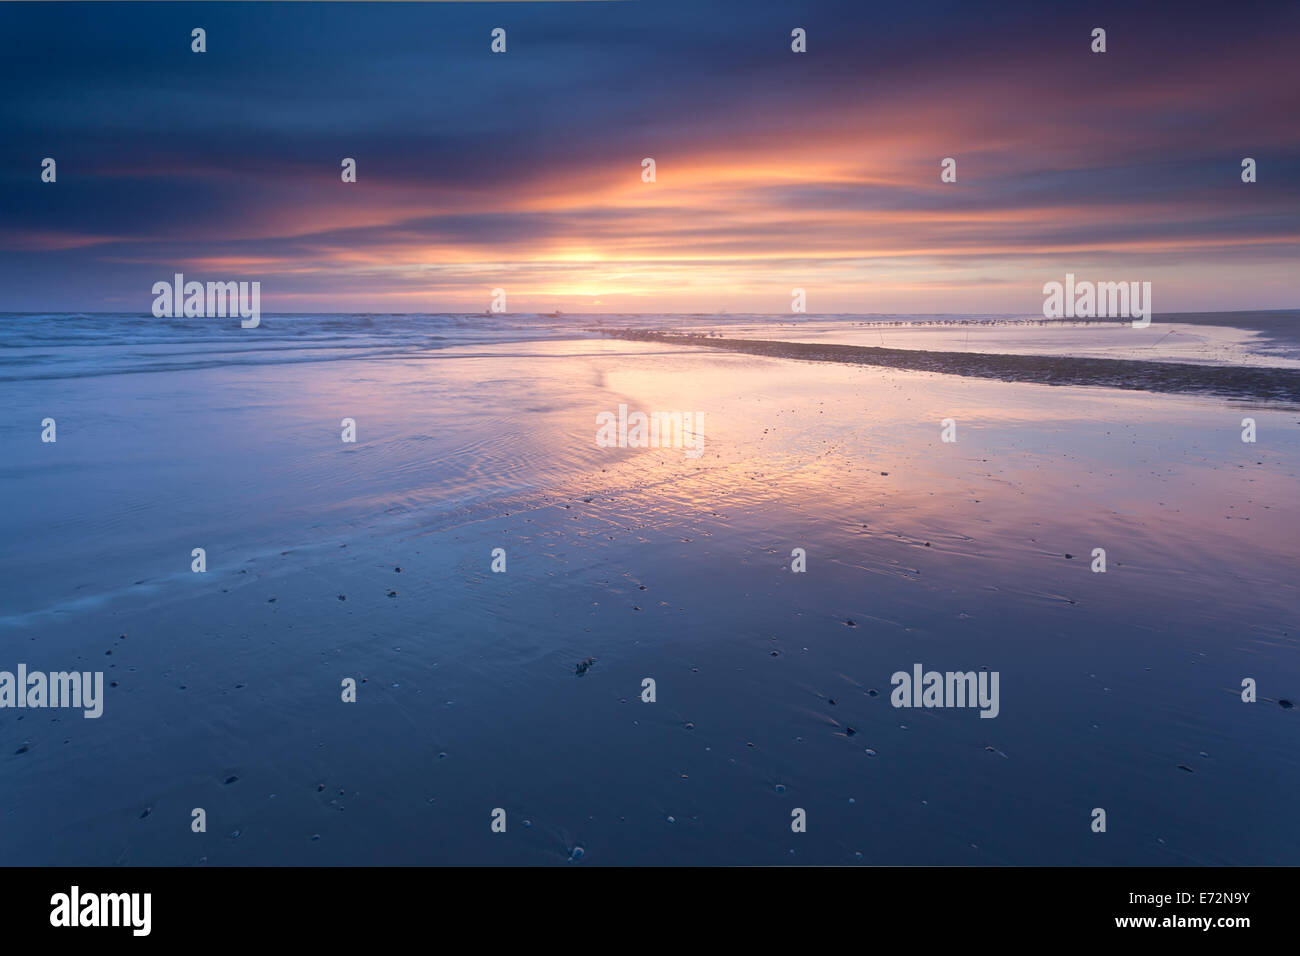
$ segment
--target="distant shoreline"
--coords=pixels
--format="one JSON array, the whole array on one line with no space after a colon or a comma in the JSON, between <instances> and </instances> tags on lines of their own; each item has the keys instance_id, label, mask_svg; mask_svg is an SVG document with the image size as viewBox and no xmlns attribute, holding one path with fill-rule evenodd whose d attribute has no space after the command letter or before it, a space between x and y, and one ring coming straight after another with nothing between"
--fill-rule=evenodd
<instances>
[{"instance_id":1,"label":"distant shoreline","mask_svg":"<svg viewBox=\"0 0 1300 956\"><path fill-rule=\"evenodd\" d=\"M867 365L1056 386L1092 386L1157 392L1214 395L1223 397L1300 404L1300 370L1246 366L1218 366L1119 359L914 350L849 345L800 343L767 340L720 338L646 330L595 329L606 337L708 348L795 360Z\"/></svg>"}]
</instances>

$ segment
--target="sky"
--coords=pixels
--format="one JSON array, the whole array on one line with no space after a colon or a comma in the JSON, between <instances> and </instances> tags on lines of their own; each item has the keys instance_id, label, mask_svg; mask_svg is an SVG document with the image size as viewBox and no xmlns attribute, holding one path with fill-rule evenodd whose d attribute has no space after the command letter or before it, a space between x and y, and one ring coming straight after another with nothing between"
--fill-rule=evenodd
<instances>
[{"instance_id":1,"label":"sky","mask_svg":"<svg viewBox=\"0 0 1300 956\"><path fill-rule=\"evenodd\" d=\"M509 312L789 312L795 287L811 313L1040 313L1047 281L1151 281L1155 312L1299 307L1300 294L1300 3L931 3L598 0L525 3L0 3L0 311L150 311L156 281L261 281L262 311L483 312L501 287ZM207 30L207 53L190 52L192 28ZM1256 159L1258 182L1241 182L1242 158ZM955 158L957 182L940 182L941 160ZM807 30L807 53L791 52L793 28ZM43 158L56 159L57 182L41 182ZM357 182L341 182L343 158L356 159ZM1106 53L1091 52L1093 28L1106 29ZM506 29L506 53L490 51L495 27ZM642 180L645 157L655 159L655 182Z\"/></svg>"}]
</instances>

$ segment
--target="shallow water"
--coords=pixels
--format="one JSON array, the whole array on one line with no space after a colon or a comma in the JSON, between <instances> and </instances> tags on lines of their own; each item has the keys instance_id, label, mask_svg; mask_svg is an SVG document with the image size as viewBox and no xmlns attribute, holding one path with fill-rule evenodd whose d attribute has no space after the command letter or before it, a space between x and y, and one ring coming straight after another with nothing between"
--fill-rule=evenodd
<instances>
[{"instance_id":1,"label":"shallow water","mask_svg":"<svg viewBox=\"0 0 1300 956\"><path fill-rule=\"evenodd\" d=\"M1284 408L1199 398L1000 382L568 336L565 329L374 354L374 342L332 344L342 361L259 361L124 374L129 362L159 363L124 332L116 355L55 356L49 366L115 371L55 379L29 374L2 381L5 514L0 602L7 652L0 668L101 669L112 682L100 720L68 711L0 710L0 862L69 864L488 863L1294 864L1298 858L1296 712L1276 703L1300 692L1294 565L1299 414ZM1001 674L1000 713L891 707L890 675L918 663L938 671L989 668ZM704 452L596 448L594 416L619 407L704 412ZM58 443L39 443L39 420L58 419ZM190 573L190 548L207 547L208 573ZM340 702L341 678L358 679L358 703ZM1242 416L1258 420L1258 443L1240 442ZM1259 703L1240 701L1241 678L1258 680ZM357 419L358 443L340 442L341 418ZM1092 808L1107 809L1108 833L1089 831ZM808 833L790 833L792 809L808 811ZM1107 549L1107 573L1089 571L1092 548ZM808 573L790 573L794 547L807 549ZM208 832L190 832L192 808L207 810ZM507 834L490 832L495 807L508 811ZM489 571L495 547L507 549L507 573ZM943 418L957 421L957 443L939 441ZM640 702L643 677L657 681L657 702Z\"/></svg>"},{"instance_id":2,"label":"shallow water","mask_svg":"<svg viewBox=\"0 0 1300 956\"><path fill-rule=\"evenodd\" d=\"M624 317L601 317L594 320L597 326L615 328L656 328L673 333L803 343L949 352L1109 359L1113 360L1300 369L1300 310L1277 310L1266 312L1156 314L1145 327L1135 327L1130 320L1070 320L1018 315L872 315L708 316Z\"/></svg>"}]
</instances>

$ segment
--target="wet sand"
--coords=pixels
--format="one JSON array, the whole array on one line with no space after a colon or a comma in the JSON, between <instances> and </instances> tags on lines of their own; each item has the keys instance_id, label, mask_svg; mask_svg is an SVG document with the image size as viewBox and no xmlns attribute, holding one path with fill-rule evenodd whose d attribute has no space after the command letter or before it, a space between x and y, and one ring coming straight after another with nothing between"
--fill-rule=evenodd
<instances>
[{"instance_id":1,"label":"wet sand","mask_svg":"<svg viewBox=\"0 0 1300 956\"><path fill-rule=\"evenodd\" d=\"M1298 860L1296 714L1277 703L1300 695L1293 566L1300 459L1295 414L1276 407L1068 386L1056 388L845 363L813 363L657 342L596 341L483 347L430 358L95 378L60 386L75 469L51 470L29 448L5 476L45 482L48 530L3 595L11 666L104 668L109 687L102 719L55 711L0 712L4 863L137 864L1290 864ZM918 663L941 670L989 668L1001 672L1001 714L990 721L969 710L898 710L889 705L890 674ZM694 462L675 449L596 449L593 416L618 406L705 411L706 453ZM344 407L359 419L362 441L341 448L335 426ZM188 573L189 546L212 540L207 574ZM194 467L141 469L150 447ZM1259 420L1259 444L1238 440L1243 406ZM1102 545L1111 557L1107 574L1090 573L1088 554ZM1259 680L1260 703L1240 702L1244 676ZM1108 834L1089 831L1092 808L1108 810ZM190 832L192 808L207 809L208 833ZM808 811L808 833L790 833L792 809ZM792 548L808 550L808 572L791 573ZM940 420L956 419L958 442L940 442ZM342 678L358 680L357 703L340 701ZM494 547L508 550L508 572L490 571ZM640 701L643 678L657 680L657 702ZM65 490L98 480L100 492L80 499ZM506 834L489 829L496 807L508 813Z\"/></svg>"}]
</instances>

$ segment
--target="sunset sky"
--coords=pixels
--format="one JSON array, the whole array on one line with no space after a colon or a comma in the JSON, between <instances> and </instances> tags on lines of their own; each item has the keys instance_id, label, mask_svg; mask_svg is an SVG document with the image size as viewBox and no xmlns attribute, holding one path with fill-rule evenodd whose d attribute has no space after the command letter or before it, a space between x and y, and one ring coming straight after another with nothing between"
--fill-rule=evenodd
<instances>
[{"instance_id":1,"label":"sunset sky","mask_svg":"<svg viewBox=\"0 0 1300 956\"><path fill-rule=\"evenodd\" d=\"M1300 3L1165 4L1173 13L1144 12L1134 3L999 3L992 13L960 4L629 2L414 4L0 4L0 310L149 311L156 280L261 280L263 311L483 311L495 286L507 290L509 311L788 312L792 287L806 288L809 312L1039 312L1043 285L1073 271L1083 279L1152 281L1155 311L1300 307ZM790 52L791 28L808 30L808 54ZM340 182L341 158L357 158L358 183ZM489 52L491 29L508 30L508 53ZM191 28L206 28L208 53L190 53ZM1260 181L1243 185L1239 164L1255 157ZM1090 32L1107 29L1108 53L1090 53ZM942 158L956 158L958 182L940 183ZM41 160L57 159L58 183L40 182ZM642 157L657 160L657 182L641 182Z\"/></svg>"}]
</instances>

